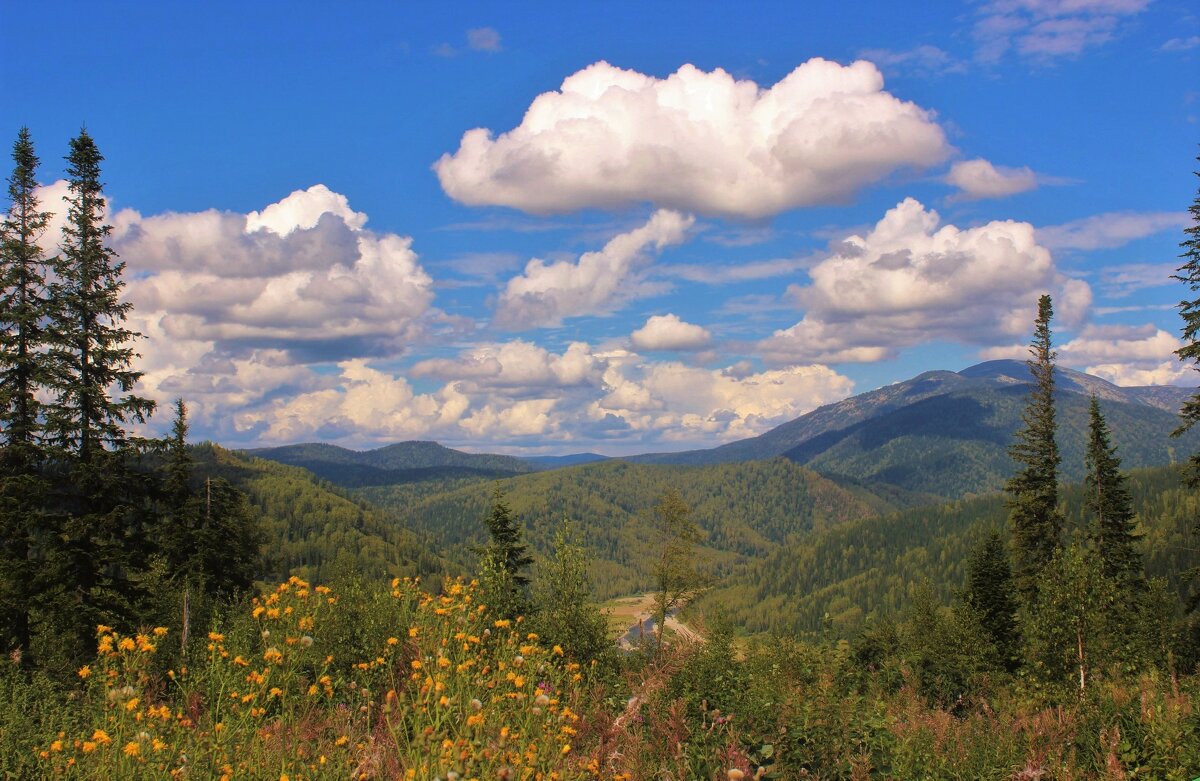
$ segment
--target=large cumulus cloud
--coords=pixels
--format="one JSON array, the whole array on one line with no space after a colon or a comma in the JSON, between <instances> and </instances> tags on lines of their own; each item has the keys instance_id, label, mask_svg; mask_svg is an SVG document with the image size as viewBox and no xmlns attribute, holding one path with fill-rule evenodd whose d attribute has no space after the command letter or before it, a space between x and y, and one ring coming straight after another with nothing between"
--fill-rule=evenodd
<instances>
[{"instance_id":1,"label":"large cumulus cloud","mask_svg":"<svg viewBox=\"0 0 1200 781\"><path fill-rule=\"evenodd\" d=\"M566 78L559 89L536 97L518 127L497 135L483 127L465 132L457 151L442 156L434 166L443 188L453 198L468 205L503 205L535 213L552 213L644 202L685 211L742 218L762 218L794 207L843 201L862 188L903 167L926 167L944 161L951 149L931 112L886 92L879 69L864 60L845 66L816 57L801 65L776 84L766 88L718 69L708 73L688 64L664 79L598 62Z\"/></svg>"},{"instance_id":2,"label":"large cumulus cloud","mask_svg":"<svg viewBox=\"0 0 1200 781\"><path fill-rule=\"evenodd\" d=\"M890 357L901 348L937 339L984 345L1004 343L1027 333L1034 318L1037 298L1046 291L1055 296L1058 319L1069 325L1081 323L1091 304L1091 291L1086 283L1059 275L1050 252L1038 244L1033 226L1023 222L997 221L967 229L941 224L938 214L910 197L892 209L864 236L852 236L833 248L832 254L809 269L810 285L789 287L789 293L806 314L800 322L760 342L759 347L765 357L778 363L872 361Z\"/></svg>"}]
</instances>

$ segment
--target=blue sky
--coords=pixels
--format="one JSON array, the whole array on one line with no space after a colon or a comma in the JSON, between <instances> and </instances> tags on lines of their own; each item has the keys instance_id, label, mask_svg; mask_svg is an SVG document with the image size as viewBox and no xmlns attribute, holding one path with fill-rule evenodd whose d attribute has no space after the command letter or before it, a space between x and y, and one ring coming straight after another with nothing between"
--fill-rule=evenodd
<instances>
[{"instance_id":1,"label":"blue sky","mask_svg":"<svg viewBox=\"0 0 1200 781\"><path fill-rule=\"evenodd\" d=\"M0 105L0 131L29 126L43 160L44 204L56 210L66 142L84 123L103 150L114 245L125 262L148 395L191 403L195 435L238 446L321 439L360 448L415 437L480 451L625 453L707 446L758 433L820 405L928 370L1022 355L1038 294L1055 296L1061 362L1124 384L1196 384L1190 370L1174 362L1182 286L1169 280L1196 183L1200 102L1200 20L1189 3L1166 0L997 0L962 4L764 3L749 10L718 4L457 4L444 9L421 4L212 3L170 4L0 3L0 77L14 97Z\"/></svg>"}]
</instances>

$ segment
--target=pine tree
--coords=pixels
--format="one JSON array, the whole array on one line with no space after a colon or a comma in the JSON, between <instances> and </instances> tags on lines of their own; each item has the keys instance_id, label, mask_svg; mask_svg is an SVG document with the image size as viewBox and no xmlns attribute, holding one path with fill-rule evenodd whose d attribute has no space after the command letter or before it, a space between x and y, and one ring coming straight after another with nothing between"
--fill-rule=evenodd
<instances>
[{"instance_id":1,"label":"pine tree","mask_svg":"<svg viewBox=\"0 0 1200 781\"><path fill-rule=\"evenodd\" d=\"M1050 295L1042 295L1039 301L1034 337L1030 349L1031 358L1027 363L1035 382L1022 418L1024 426L1016 435L1017 440L1010 449L1010 455L1022 468L1007 482L1010 534L1014 551L1014 572L1018 588L1028 605L1036 595L1039 576L1060 548L1064 520L1058 509L1058 468L1061 458L1055 439L1056 423L1054 400L1054 361L1057 354L1052 350L1050 324L1053 313Z\"/></svg>"},{"instance_id":2,"label":"pine tree","mask_svg":"<svg viewBox=\"0 0 1200 781\"><path fill-rule=\"evenodd\" d=\"M973 552L968 562L967 588L964 597L969 607L976 613L980 625L990 638L1004 667L1010 670L1014 669L1017 661L1018 639L1016 622L1017 604L1010 565L1004 543L999 532L993 531Z\"/></svg>"},{"instance_id":3,"label":"pine tree","mask_svg":"<svg viewBox=\"0 0 1200 781\"><path fill-rule=\"evenodd\" d=\"M40 474L43 458L40 442L40 404L38 393L46 384L43 356L45 337L43 326L47 306L45 276L46 262L38 242L51 216L38 207L36 172L39 162L27 127L21 129L13 148L14 171L8 180L9 209L0 227L0 281L4 287L0 299L0 435L3 445L0 460L0 640L3 650L20 649L27 654L30 642L30 607L37 595L35 586L37 566L30 555L39 548L45 483Z\"/></svg>"},{"instance_id":4,"label":"pine tree","mask_svg":"<svg viewBox=\"0 0 1200 781\"><path fill-rule=\"evenodd\" d=\"M117 261L115 251L105 243L112 227L103 223L106 203L100 178L101 153L85 129L70 142L67 172L69 179L68 218L55 271L58 279L52 287L51 330L56 399L47 409L46 426L52 444L86 463L98 449L122 450L128 445L125 423L142 422L154 411L154 401L130 393L142 374L132 368L136 354L130 344L142 335L123 326L132 305L121 298L124 263ZM109 389L115 387L125 395L117 400L109 397Z\"/></svg>"},{"instance_id":5,"label":"pine tree","mask_svg":"<svg viewBox=\"0 0 1200 781\"><path fill-rule=\"evenodd\" d=\"M1120 472L1120 461L1110 440L1110 433L1097 399L1093 396L1090 403L1089 440L1086 456L1087 473L1085 478L1086 508L1092 517L1091 535L1101 562L1101 571L1123 591L1134 589L1143 582L1142 566L1139 555L1134 546L1136 539L1132 500L1126 484L1126 477Z\"/></svg>"},{"instance_id":6,"label":"pine tree","mask_svg":"<svg viewBox=\"0 0 1200 781\"><path fill-rule=\"evenodd\" d=\"M1174 278L1185 283L1191 292L1200 291L1200 190L1189 209L1192 218L1191 225L1185 229L1186 238L1180 245L1184 251L1180 257L1185 261L1178 269ZM1178 306L1183 322L1182 337L1185 343L1175 354L1180 360L1200 364L1200 297L1180 302ZM1181 423L1172 436L1181 436L1200 420L1200 391L1185 402L1180 413ZM1200 453L1195 453L1189 459L1184 471L1185 482L1192 487L1200 486ZM1200 177L1200 170L1195 174Z\"/></svg>"}]
</instances>

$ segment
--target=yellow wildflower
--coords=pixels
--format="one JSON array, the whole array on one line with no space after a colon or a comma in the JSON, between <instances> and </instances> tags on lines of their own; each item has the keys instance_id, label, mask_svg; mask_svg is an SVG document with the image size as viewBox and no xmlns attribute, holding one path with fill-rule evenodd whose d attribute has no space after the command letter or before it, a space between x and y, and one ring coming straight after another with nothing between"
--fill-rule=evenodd
<instances>
[{"instance_id":1,"label":"yellow wildflower","mask_svg":"<svg viewBox=\"0 0 1200 781\"><path fill-rule=\"evenodd\" d=\"M130 741L123 747L123 752L126 756L135 757L140 754L140 747L138 743L134 741Z\"/></svg>"},{"instance_id":2,"label":"yellow wildflower","mask_svg":"<svg viewBox=\"0 0 1200 781\"><path fill-rule=\"evenodd\" d=\"M93 673L89 665L85 665L79 669L78 674L81 679L86 679Z\"/></svg>"}]
</instances>

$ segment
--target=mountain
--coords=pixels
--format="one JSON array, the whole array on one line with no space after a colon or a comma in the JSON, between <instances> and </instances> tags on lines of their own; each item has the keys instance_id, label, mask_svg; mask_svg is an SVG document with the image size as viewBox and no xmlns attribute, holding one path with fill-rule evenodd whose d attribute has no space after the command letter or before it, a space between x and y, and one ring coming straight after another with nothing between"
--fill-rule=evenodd
<instances>
[{"instance_id":1,"label":"mountain","mask_svg":"<svg viewBox=\"0 0 1200 781\"><path fill-rule=\"evenodd\" d=\"M580 541L593 557L589 569L600 597L605 598L632 593L651 587L653 562L659 548L652 509L666 490L678 488L705 536L698 557L717 574L726 574L754 558L768 555L792 537L894 509L897 505L853 484L840 485L784 458L761 461L693 467L635 464L614 460L512 477L498 483L508 503L521 522L527 541L539 556L551 551L554 532L564 518L570 518ZM491 507L493 485L476 483L445 492L422 495L405 485L364 487L354 494L390 512L406 527L436 539L464 565L471 565L469 550L487 541L484 520Z\"/></svg>"},{"instance_id":2,"label":"mountain","mask_svg":"<svg viewBox=\"0 0 1200 781\"><path fill-rule=\"evenodd\" d=\"M693 607L701 612L719 608L736 625L752 633L775 632L790 635L826 631L843 638L851 635L866 621L899 613L908 603L915 586L927 582L945 602L964 586L969 554L991 529L1003 528L1007 514L1000 494L850 521L793 539L719 584ZM1148 576L1166 578L1171 591L1187 592L1186 572L1200 563L1200 537L1193 525L1200 512L1200 494L1183 486L1177 468L1160 467L1130 472L1129 484L1142 538L1138 542ZM1068 535L1082 533L1087 523L1082 486L1076 484L1061 491Z\"/></svg>"},{"instance_id":3,"label":"mountain","mask_svg":"<svg viewBox=\"0 0 1200 781\"><path fill-rule=\"evenodd\" d=\"M332 483L346 487L354 487L463 480L491 480L530 472L537 468L525 460L505 455L473 454L451 449L431 441L407 441L367 451L356 451L329 444L308 443L244 451L252 456L303 468Z\"/></svg>"},{"instance_id":4,"label":"mountain","mask_svg":"<svg viewBox=\"0 0 1200 781\"><path fill-rule=\"evenodd\" d=\"M546 456L520 457L521 460L538 470L553 469L606 460L610 457L592 453L579 453L557 456Z\"/></svg>"},{"instance_id":5,"label":"mountain","mask_svg":"<svg viewBox=\"0 0 1200 781\"><path fill-rule=\"evenodd\" d=\"M711 449L669 454L650 454L627 459L642 463L708 464L783 456L828 475L897 486L908 491L951 498L1000 490L1015 468L1006 451L1019 427L1031 379L1023 361L987 361L958 372L934 371L825 406L758 436ZM1178 424L1176 411L1192 390L1172 387L1124 388L1082 372L1058 368L1056 397L1059 415L1059 443L1063 454L1062 477L1070 481L1082 479L1088 396L1099 398L1126 467L1132 468L1172 463L1176 450L1187 454L1200 445L1200 431L1174 441L1168 437Z\"/></svg>"},{"instance_id":6,"label":"mountain","mask_svg":"<svg viewBox=\"0 0 1200 781\"><path fill-rule=\"evenodd\" d=\"M328 484L324 484L304 469L249 456L207 443L192 448L198 477L222 477L247 494L251 505L257 512L265 534L267 565L260 577L268 581L284 579L291 574L324 581L347 576L370 577L428 575L460 571L437 553L437 548L430 538L413 532L391 514L346 495Z\"/></svg>"}]
</instances>

